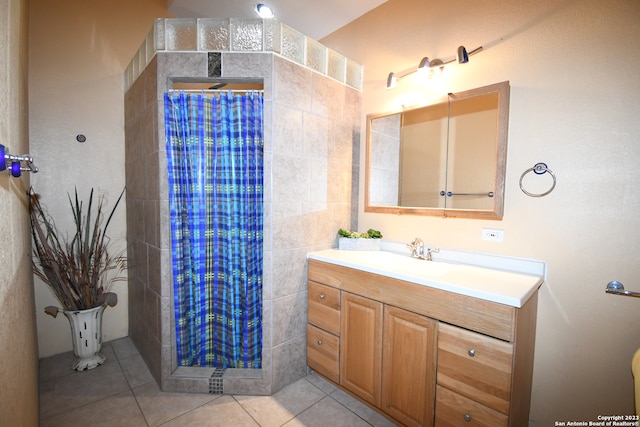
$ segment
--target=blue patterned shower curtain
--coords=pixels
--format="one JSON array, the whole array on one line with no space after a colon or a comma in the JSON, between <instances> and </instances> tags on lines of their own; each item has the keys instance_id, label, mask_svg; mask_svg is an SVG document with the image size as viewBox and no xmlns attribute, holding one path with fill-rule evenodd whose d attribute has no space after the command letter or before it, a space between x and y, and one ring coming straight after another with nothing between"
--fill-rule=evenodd
<instances>
[{"instance_id":1,"label":"blue patterned shower curtain","mask_svg":"<svg viewBox=\"0 0 640 427\"><path fill-rule=\"evenodd\" d=\"M261 368L262 334L263 210L263 100L260 91L241 94L222 92L211 96L178 92L165 93L165 119L171 225L177 355L179 366L203 366L225 368Z\"/></svg>"}]
</instances>

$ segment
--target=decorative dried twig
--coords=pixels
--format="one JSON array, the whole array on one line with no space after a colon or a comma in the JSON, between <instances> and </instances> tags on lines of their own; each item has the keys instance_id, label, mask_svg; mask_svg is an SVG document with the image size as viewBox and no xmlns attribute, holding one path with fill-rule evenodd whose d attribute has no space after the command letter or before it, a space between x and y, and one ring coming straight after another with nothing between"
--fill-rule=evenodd
<instances>
[{"instance_id":1,"label":"decorative dried twig","mask_svg":"<svg viewBox=\"0 0 640 427\"><path fill-rule=\"evenodd\" d=\"M105 224L101 227L104 216L103 211L103 197L99 198L95 215L93 219L93 188L91 191L86 212L83 212L83 202L79 201L76 188L74 201L69 194L69 200L76 228L75 233L70 241L59 237L55 224L46 212L32 188L29 193L29 207L33 240L33 260L34 273L48 285L65 310L82 310L96 307L105 304L112 306L117 302L117 296L109 291L114 282L124 280L122 273L126 268L126 258L122 252L113 256L109 254L109 240L106 231L116 209L124 194L124 189L117 200Z\"/></svg>"}]
</instances>

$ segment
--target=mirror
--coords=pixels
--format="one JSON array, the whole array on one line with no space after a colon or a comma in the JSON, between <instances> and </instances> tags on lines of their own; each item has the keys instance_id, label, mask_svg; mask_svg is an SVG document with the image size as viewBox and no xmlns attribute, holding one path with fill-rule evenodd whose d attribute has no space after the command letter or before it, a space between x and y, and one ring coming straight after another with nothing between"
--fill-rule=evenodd
<instances>
[{"instance_id":1,"label":"mirror","mask_svg":"<svg viewBox=\"0 0 640 427\"><path fill-rule=\"evenodd\" d=\"M503 215L504 185L506 162L510 82L504 82L459 93L451 93L443 100L432 105L381 114L371 114L367 116L367 135L365 185L365 212L443 216L501 220Z\"/></svg>"}]
</instances>

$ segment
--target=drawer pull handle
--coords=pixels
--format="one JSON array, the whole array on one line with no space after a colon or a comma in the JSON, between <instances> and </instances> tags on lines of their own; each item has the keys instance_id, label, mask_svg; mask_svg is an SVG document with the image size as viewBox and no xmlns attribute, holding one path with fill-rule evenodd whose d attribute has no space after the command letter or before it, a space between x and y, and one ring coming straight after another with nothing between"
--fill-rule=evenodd
<instances>
[{"instance_id":1,"label":"drawer pull handle","mask_svg":"<svg viewBox=\"0 0 640 427\"><path fill-rule=\"evenodd\" d=\"M319 297L319 299L323 300L324 298L325 300L325 295L324 294L320 294Z\"/></svg>"},{"instance_id":2,"label":"drawer pull handle","mask_svg":"<svg viewBox=\"0 0 640 427\"><path fill-rule=\"evenodd\" d=\"M472 418L470 414L465 414L464 417L463 417L465 421L469 422L473 419Z\"/></svg>"},{"instance_id":3,"label":"drawer pull handle","mask_svg":"<svg viewBox=\"0 0 640 427\"><path fill-rule=\"evenodd\" d=\"M322 345L322 340L318 339L320 340L317 340L317 344L320 345Z\"/></svg>"},{"instance_id":4,"label":"drawer pull handle","mask_svg":"<svg viewBox=\"0 0 640 427\"><path fill-rule=\"evenodd\" d=\"M470 349L468 350L468 354L470 357L474 357L476 353L475 349Z\"/></svg>"}]
</instances>

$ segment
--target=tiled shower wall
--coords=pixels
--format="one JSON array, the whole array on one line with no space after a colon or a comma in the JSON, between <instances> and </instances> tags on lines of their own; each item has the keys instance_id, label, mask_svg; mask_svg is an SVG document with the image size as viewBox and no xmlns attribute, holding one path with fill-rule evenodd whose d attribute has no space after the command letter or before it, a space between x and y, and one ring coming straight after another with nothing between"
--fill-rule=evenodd
<instances>
[{"instance_id":1,"label":"tiled shower wall","mask_svg":"<svg viewBox=\"0 0 640 427\"><path fill-rule=\"evenodd\" d=\"M209 378L213 370L205 368L177 368L175 359L169 214L164 130L163 94L175 79L219 77L223 79L260 80L264 83L265 109L265 216L263 314L263 370L227 370L222 377L224 393L271 394L306 374L306 334L307 301L306 252L334 246L338 228L356 228L360 129L361 92L272 53L223 53L212 55L205 52L158 52L127 92L125 100L125 121L128 241L131 261L129 276L129 303L130 335L159 384L166 391L209 392Z\"/></svg>"}]
</instances>

